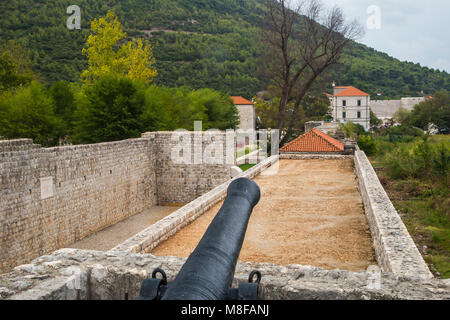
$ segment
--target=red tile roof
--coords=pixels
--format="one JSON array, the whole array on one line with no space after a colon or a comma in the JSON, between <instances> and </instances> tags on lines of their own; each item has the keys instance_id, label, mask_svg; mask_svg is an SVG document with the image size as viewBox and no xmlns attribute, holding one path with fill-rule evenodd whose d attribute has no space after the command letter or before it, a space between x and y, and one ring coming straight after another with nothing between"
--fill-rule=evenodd
<instances>
[{"instance_id":1,"label":"red tile roof","mask_svg":"<svg viewBox=\"0 0 450 320\"><path fill-rule=\"evenodd\" d=\"M231 97L235 105L253 105L254 103L240 96L233 96Z\"/></svg>"},{"instance_id":2,"label":"red tile roof","mask_svg":"<svg viewBox=\"0 0 450 320\"><path fill-rule=\"evenodd\" d=\"M338 89L345 89L335 95L333 95L337 97L348 96L368 96L370 95L352 86L349 86L345 87L335 87Z\"/></svg>"},{"instance_id":3,"label":"red tile roof","mask_svg":"<svg viewBox=\"0 0 450 320\"><path fill-rule=\"evenodd\" d=\"M327 135L319 130L315 128L310 131L299 137L290 142L280 149L281 152L340 152L344 151L344 145L339 141Z\"/></svg>"}]
</instances>

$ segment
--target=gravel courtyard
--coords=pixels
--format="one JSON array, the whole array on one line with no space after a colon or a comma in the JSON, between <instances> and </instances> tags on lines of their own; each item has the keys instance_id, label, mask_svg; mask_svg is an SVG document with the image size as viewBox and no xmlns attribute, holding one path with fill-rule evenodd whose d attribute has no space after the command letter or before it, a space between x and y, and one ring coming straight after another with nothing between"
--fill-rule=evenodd
<instances>
[{"instance_id":1,"label":"gravel courtyard","mask_svg":"<svg viewBox=\"0 0 450 320\"><path fill-rule=\"evenodd\" d=\"M261 187L262 194L261 199L252 214L239 260L245 262L265 262L281 265L294 264L309 265L329 269L340 269L354 271L366 270L369 265L376 265L369 227L365 218L363 204L358 188L357 180L351 159L341 159L337 160L280 160L279 172L274 175L260 175L253 180ZM187 257L194 249L222 204L220 203L169 239L155 248L152 254L159 256L170 256Z\"/></svg>"}]
</instances>

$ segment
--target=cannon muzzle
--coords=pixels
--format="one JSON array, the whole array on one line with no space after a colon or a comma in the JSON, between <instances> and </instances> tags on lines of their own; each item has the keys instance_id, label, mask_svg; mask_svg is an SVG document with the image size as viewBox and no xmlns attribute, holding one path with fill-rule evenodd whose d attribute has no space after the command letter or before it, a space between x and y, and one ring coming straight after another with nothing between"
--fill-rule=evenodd
<instances>
[{"instance_id":1,"label":"cannon muzzle","mask_svg":"<svg viewBox=\"0 0 450 320\"><path fill-rule=\"evenodd\" d=\"M165 300L221 300L245 298L239 295L239 290L231 288L237 262L243 243L249 220L253 209L260 199L260 190L257 184L248 178L240 178L233 181L228 188L227 196L221 208L203 236L195 250L191 254L175 279L160 294L160 299ZM244 284L242 290L243 294L248 291L248 284ZM249 282L252 282L255 272L250 277ZM259 281L261 276L257 271Z\"/></svg>"},{"instance_id":2,"label":"cannon muzzle","mask_svg":"<svg viewBox=\"0 0 450 320\"><path fill-rule=\"evenodd\" d=\"M250 217L253 209L260 199L260 190L256 183L249 179L241 178L230 183L225 201L196 248L185 263L180 272L165 294L162 300L225 300L228 296L228 291L232 283L237 262L242 246Z\"/></svg>"}]
</instances>

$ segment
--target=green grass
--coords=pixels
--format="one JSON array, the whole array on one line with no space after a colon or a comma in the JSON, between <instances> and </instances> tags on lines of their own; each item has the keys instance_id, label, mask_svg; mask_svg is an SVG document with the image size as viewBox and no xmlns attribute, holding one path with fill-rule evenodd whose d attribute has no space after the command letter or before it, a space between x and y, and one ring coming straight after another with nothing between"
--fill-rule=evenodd
<instances>
[{"instance_id":1,"label":"green grass","mask_svg":"<svg viewBox=\"0 0 450 320\"><path fill-rule=\"evenodd\" d=\"M244 164L239 166L244 172L250 169L256 165L254 164Z\"/></svg>"},{"instance_id":2,"label":"green grass","mask_svg":"<svg viewBox=\"0 0 450 320\"><path fill-rule=\"evenodd\" d=\"M380 180L420 251L431 270L435 275L444 278L450 278L450 189L444 177L412 178L395 179L390 175L384 164L384 154L393 150L398 146L408 144L403 142L390 143L383 139L379 139L379 146L382 146L376 156L370 158ZM450 136L434 136L430 138L433 143L439 142L450 143Z\"/></svg>"},{"instance_id":3,"label":"green grass","mask_svg":"<svg viewBox=\"0 0 450 320\"><path fill-rule=\"evenodd\" d=\"M425 257L425 261L429 264L433 266L435 266L436 269L440 271L441 275L442 278L446 279L450 279L450 259L448 256L442 255L432 255L428 257Z\"/></svg>"}]
</instances>

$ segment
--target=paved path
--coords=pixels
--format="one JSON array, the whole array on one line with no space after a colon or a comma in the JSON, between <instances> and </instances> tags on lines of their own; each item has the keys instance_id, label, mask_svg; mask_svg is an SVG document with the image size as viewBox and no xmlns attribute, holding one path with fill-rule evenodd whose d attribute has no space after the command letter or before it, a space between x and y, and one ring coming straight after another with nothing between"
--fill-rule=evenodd
<instances>
[{"instance_id":1,"label":"paved path","mask_svg":"<svg viewBox=\"0 0 450 320\"><path fill-rule=\"evenodd\" d=\"M244 262L266 262L281 265L293 264L310 265L327 269L340 269L354 271L366 270L369 265L376 264L371 239L370 231L365 217L361 195L358 190L357 180L351 159L339 160L280 160L280 170L275 176L257 176L254 181L260 186L262 193L261 201L255 208L251 218L240 258ZM151 252L158 256L170 256L187 257L194 249L209 224L220 208L219 204Z\"/></svg>"},{"instance_id":2,"label":"paved path","mask_svg":"<svg viewBox=\"0 0 450 320\"><path fill-rule=\"evenodd\" d=\"M68 247L72 248L90 250L106 251L111 249L153 224L167 216L178 209L180 207L168 207L157 206L150 208L141 213L131 217L92 235Z\"/></svg>"}]
</instances>

